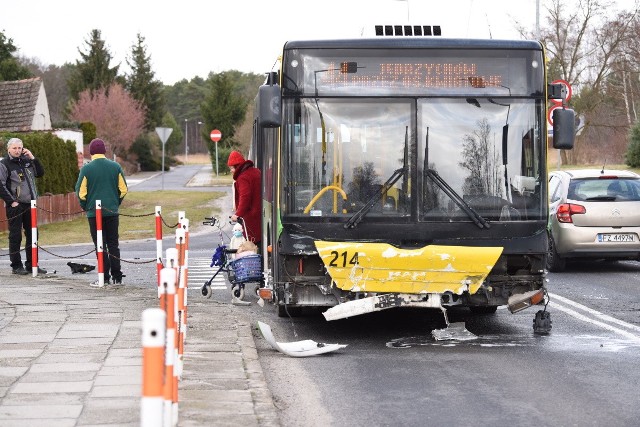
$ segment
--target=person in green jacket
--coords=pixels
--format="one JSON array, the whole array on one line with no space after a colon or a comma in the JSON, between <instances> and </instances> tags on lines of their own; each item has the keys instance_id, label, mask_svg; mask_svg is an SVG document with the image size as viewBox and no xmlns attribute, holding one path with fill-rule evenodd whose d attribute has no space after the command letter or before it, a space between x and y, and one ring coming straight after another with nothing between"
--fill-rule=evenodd
<instances>
[{"instance_id":1,"label":"person in green jacket","mask_svg":"<svg viewBox=\"0 0 640 427\"><path fill-rule=\"evenodd\" d=\"M103 284L122 285L123 276L121 269L119 242L119 207L128 191L126 180L122 168L117 162L105 158L106 149L104 140L96 138L91 141L89 149L91 156L91 161L82 167L75 187L75 191L81 206L86 213L92 238L97 251L96 201L100 200L102 216L103 256L104 278ZM101 287L98 279L90 286Z\"/></svg>"}]
</instances>

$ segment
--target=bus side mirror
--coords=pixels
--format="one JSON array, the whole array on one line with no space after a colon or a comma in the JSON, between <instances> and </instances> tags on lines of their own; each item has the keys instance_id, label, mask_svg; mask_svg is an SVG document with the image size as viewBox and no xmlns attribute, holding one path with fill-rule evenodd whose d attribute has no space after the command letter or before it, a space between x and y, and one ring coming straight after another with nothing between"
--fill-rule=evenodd
<instances>
[{"instance_id":1,"label":"bus side mirror","mask_svg":"<svg viewBox=\"0 0 640 427\"><path fill-rule=\"evenodd\" d=\"M262 85L259 89L258 100L258 117L260 126L270 128L280 127L281 123L281 102L280 87L277 83L272 85Z\"/></svg>"},{"instance_id":2,"label":"bus side mirror","mask_svg":"<svg viewBox=\"0 0 640 427\"><path fill-rule=\"evenodd\" d=\"M575 114L574 110L561 108L556 108L553 112L553 148L558 149L573 149L575 138Z\"/></svg>"}]
</instances>

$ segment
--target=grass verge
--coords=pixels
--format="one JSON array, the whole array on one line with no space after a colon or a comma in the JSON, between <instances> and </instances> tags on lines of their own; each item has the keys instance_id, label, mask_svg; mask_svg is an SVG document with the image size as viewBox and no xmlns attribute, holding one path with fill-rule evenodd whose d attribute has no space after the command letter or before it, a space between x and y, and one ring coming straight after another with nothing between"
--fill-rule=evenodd
<instances>
[{"instance_id":1,"label":"grass verge","mask_svg":"<svg viewBox=\"0 0 640 427\"><path fill-rule=\"evenodd\" d=\"M190 221L190 232L194 232L203 227L201 224L204 217L220 215L220 211L215 205L215 201L225 194L221 192L154 191L152 192L132 192L128 193L120 208L120 241L129 240L155 238L155 207L160 205L163 221L163 236L167 236L176 230L168 226L175 226L178 220L178 211L184 211L186 216ZM91 243L88 223L85 216L68 221L42 225L38 227L38 245L44 248L56 245L67 245L77 243ZM8 232L0 232L0 245L8 247Z\"/></svg>"}]
</instances>

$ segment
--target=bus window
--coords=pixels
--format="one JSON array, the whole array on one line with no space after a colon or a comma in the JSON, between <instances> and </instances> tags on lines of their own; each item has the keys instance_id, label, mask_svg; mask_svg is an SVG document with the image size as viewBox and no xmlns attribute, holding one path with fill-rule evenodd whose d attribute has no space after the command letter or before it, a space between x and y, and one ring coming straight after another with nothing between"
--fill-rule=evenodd
<instances>
[{"instance_id":1,"label":"bus window","mask_svg":"<svg viewBox=\"0 0 640 427\"><path fill-rule=\"evenodd\" d=\"M540 156L532 151L539 143L532 144L531 140L535 135L531 125L536 122L536 105L534 100L513 100L498 102L488 98L473 98L473 103L466 99L428 99L419 102L418 144L419 166L422 170L421 199L421 218L426 221L469 221L469 216L462 204L467 204L488 220L540 219L543 214L543 209L534 183L539 181L537 163L533 161ZM463 202L455 201L440 184L431 179L429 172L435 171ZM503 146L503 134L507 141ZM508 123L508 133L504 132Z\"/></svg>"},{"instance_id":2,"label":"bus window","mask_svg":"<svg viewBox=\"0 0 640 427\"><path fill-rule=\"evenodd\" d=\"M285 127L285 132L294 134L284 136L287 146L283 153L283 164L294 166L288 169L285 193L291 195L284 200L283 211L292 214L299 213L317 216L334 216L356 211L372 198L379 198L371 212L392 215L406 215L409 211L406 194L407 183L400 179L394 186L383 193L382 186L405 161L405 141L407 130L411 125L411 103L385 100L361 100L357 102L334 99L323 99L317 103L313 100L304 100L295 106L284 103L283 111L288 121L301 124L293 127Z\"/></svg>"}]
</instances>

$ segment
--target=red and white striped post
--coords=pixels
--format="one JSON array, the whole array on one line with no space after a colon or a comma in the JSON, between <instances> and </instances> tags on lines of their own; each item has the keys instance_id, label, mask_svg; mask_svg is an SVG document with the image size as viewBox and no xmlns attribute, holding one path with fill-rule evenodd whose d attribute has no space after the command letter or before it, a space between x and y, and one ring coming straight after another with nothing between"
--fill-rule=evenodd
<instances>
[{"instance_id":1,"label":"red and white striped post","mask_svg":"<svg viewBox=\"0 0 640 427\"><path fill-rule=\"evenodd\" d=\"M164 402L163 393L165 364L164 357L166 338L166 312L159 308L150 308L143 311L142 318L142 390L140 423L141 427L163 427L163 408Z\"/></svg>"},{"instance_id":2,"label":"red and white striped post","mask_svg":"<svg viewBox=\"0 0 640 427\"><path fill-rule=\"evenodd\" d=\"M161 206L155 206L155 225L156 247L156 260L157 280L158 288L160 285L160 272L163 267L162 262L162 229L161 210Z\"/></svg>"},{"instance_id":3,"label":"red and white striped post","mask_svg":"<svg viewBox=\"0 0 640 427\"><path fill-rule=\"evenodd\" d=\"M102 221L101 200L96 200L96 217L95 215L96 223L96 250L98 270L98 277L99 285L101 288L104 284L104 271L103 248Z\"/></svg>"},{"instance_id":4,"label":"red and white striped post","mask_svg":"<svg viewBox=\"0 0 640 427\"><path fill-rule=\"evenodd\" d=\"M172 268L163 268L161 271L161 286L164 292L164 298L161 298L161 308L166 312L166 332L165 371L163 389L163 414L164 426L171 426L175 417L177 420L177 390L176 377L174 373L175 349L176 338L175 297L176 271Z\"/></svg>"},{"instance_id":5,"label":"red and white striped post","mask_svg":"<svg viewBox=\"0 0 640 427\"><path fill-rule=\"evenodd\" d=\"M37 218L37 207L36 200L31 200L31 212L30 210L31 218L31 225L32 243L31 247L32 259L32 273L33 277L36 277L38 273L38 246L37 239L38 241Z\"/></svg>"}]
</instances>

